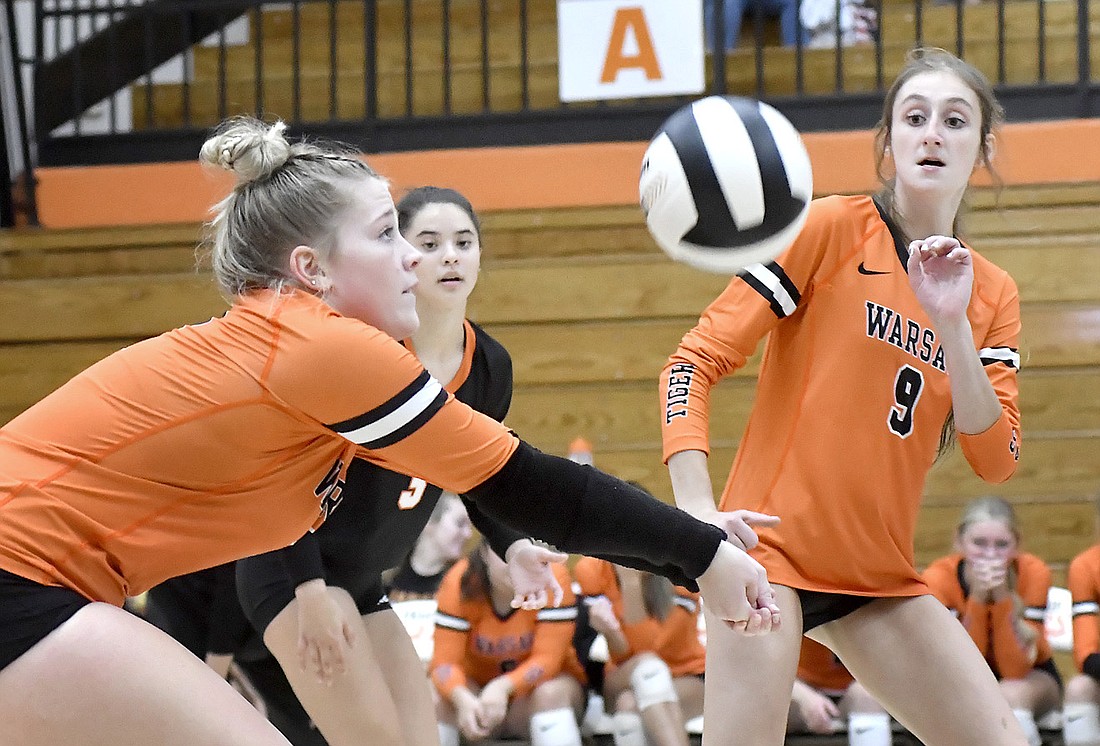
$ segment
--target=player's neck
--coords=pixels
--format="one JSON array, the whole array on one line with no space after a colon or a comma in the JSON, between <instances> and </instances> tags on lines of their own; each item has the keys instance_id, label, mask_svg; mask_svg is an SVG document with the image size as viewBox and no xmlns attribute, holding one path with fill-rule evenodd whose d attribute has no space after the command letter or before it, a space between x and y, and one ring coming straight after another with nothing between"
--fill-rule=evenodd
<instances>
[{"instance_id":1,"label":"player's neck","mask_svg":"<svg viewBox=\"0 0 1100 746\"><path fill-rule=\"evenodd\" d=\"M962 195L949 198L933 198L926 194L914 195L899 189L895 196L895 207L901 229L910 240L918 240L934 235L953 236L954 225Z\"/></svg>"},{"instance_id":2,"label":"player's neck","mask_svg":"<svg viewBox=\"0 0 1100 746\"><path fill-rule=\"evenodd\" d=\"M491 589L491 602L498 615L505 616L511 613L512 609L511 603L515 595L513 590L509 587L504 586L500 584L494 584Z\"/></svg>"},{"instance_id":3,"label":"player's neck","mask_svg":"<svg viewBox=\"0 0 1100 746\"><path fill-rule=\"evenodd\" d=\"M418 306L420 317L420 326L411 338L414 352L428 371L438 380L445 385L452 379L461 366L465 344L464 307L422 309Z\"/></svg>"},{"instance_id":4,"label":"player's neck","mask_svg":"<svg viewBox=\"0 0 1100 746\"><path fill-rule=\"evenodd\" d=\"M428 542L418 542L409 557L409 565L416 574L422 577L429 577L437 574L443 570L447 563L447 558L443 556L439 549Z\"/></svg>"}]
</instances>

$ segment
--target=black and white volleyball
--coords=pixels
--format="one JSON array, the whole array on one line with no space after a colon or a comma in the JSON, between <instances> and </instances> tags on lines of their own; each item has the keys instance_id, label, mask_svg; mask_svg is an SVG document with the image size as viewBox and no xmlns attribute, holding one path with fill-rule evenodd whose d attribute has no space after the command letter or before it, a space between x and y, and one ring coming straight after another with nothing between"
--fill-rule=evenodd
<instances>
[{"instance_id":1,"label":"black and white volleyball","mask_svg":"<svg viewBox=\"0 0 1100 746\"><path fill-rule=\"evenodd\" d=\"M709 96L682 107L665 121L645 152L639 183L641 205L651 234L668 256L698 269L732 275L752 264L770 262L791 245L804 224L812 195L812 171L810 160L799 133L784 115L769 105L750 98L731 96Z\"/></svg>"}]
</instances>

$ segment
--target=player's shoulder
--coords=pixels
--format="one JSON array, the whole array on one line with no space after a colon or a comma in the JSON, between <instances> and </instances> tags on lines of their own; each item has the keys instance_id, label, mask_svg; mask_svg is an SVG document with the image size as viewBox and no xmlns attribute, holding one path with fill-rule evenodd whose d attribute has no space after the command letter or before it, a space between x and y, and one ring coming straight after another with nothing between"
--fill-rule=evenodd
<instances>
[{"instance_id":1,"label":"player's shoulder","mask_svg":"<svg viewBox=\"0 0 1100 746\"><path fill-rule=\"evenodd\" d=\"M510 355L505 347L497 340L479 325L471 320L467 320L474 334L475 344L478 350L488 359L490 363L497 361L507 361L510 366L511 360Z\"/></svg>"},{"instance_id":2,"label":"player's shoulder","mask_svg":"<svg viewBox=\"0 0 1100 746\"><path fill-rule=\"evenodd\" d=\"M1011 283L1014 287L1015 283L1008 271L1002 268L986 257L977 249L964 242L964 243L970 251L976 279L983 279L989 282Z\"/></svg>"},{"instance_id":3,"label":"player's shoulder","mask_svg":"<svg viewBox=\"0 0 1100 746\"><path fill-rule=\"evenodd\" d=\"M1090 573L1100 573L1100 544L1095 544L1074 556L1069 565L1069 571L1074 572L1078 571Z\"/></svg>"},{"instance_id":4,"label":"player's shoulder","mask_svg":"<svg viewBox=\"0 0 1100 746\"><path fill-rule=\"evenodd\" d=\"M1052 574L1049 565L1041 558L1037 555L1025 552L1020 552L1016 559L1018 571L1021 578L1026 576L1038 580L1045 578L1049 583Z\"/></svg>"},{"instance_id":5,"label":"player's shoulder","mask_svg":"<svg viewBox=\"0 0 1100 746\"><path fill-rule=\"evenodd\" d=\"M577 560L573 567L573 577L588 591L603 585L612 563L594 557L584 556Z\"/></svg>"},{"instance_id":6,"label":"player's shoulder","mask_svg":"<svg viewBox=\"0 0 1100 746\"><path fill-rule=\"evenodd\" d=\"M872 197L865 195L827 195L814 199L811 203L808 221L812 221L834 225L844 224L856 227L865 226L869 221L879 220L879 214Z\"/></svg>"},{"instance_id":7,"label":"player's shoulder","mask_svg":"<svg viewBox=\"0 0 1100 746\"><path fill-rule=\"evenodd\" d=\"M469 560L464 557L454 563L444 574L439 587L438 594L441 596L445 594L453 594L456 599L460 594L461 578L469 566Z\"/></svg>"},{"instance_id":8,"label":"player's shoulder","mask_svg":"<svg viewBox=\"0 0 1100 746\"><path fill-rule=\"evenodd\" d=\"M569 568L563 563L558 563L557 562L549 564L555 577L562 586L564 588L572 586L572 581L573 577L570 572Z\"/></svg>"},{"instance_id":9,"label":"player's shoulder","mask_svg":"<svg viewBox=\"0 0 1100 746\"><path fill-rule=\"evenodd\" d=\"M442 612L465 617L468 605L462 600L462 577L469 565L467 558L462 558L453 564L444 574L435 595L438 609Z\"/></svg>"},{"instance_id":10,"label":"player's shoulder","mask_svg":"<svg viewBox=\"0 0 1100 746\"><path fill-rule=\"evenodd\" d=\"M1018 565L1021 569L1025 568L1032 569L1045 569L1049 571L1049 566L1040 556L1027 552L1019 552L1017 556L1017 561Z\"/></svg>"},{"instance_id":11,"label":"player's shoulder","mask_svg":"<svg viewBox=\"0 0 1100 746\"><path fill-rule=\"evenodd\" d=\"M255 319L259 318L273 327L277 332L279 349L285 353L304 348L315 365L317 359L328 356L335 360L364 350L375 356L388 347L393 355L400 355L404 348L390 336L357 319L341 315L321 299L299 289L278 293L271 291L258 291L242 297L237 303L239 315Z\"/></svg>"},{"instance_id":12,"label":"player's shoulder","mask_svg":"<svg viewBox=\"0 0 1100 746\"><path fill-rule=\"evenodd\" d=\"M953 579L957 578L958 568L962 560L962 555L954 553L939 558L933 561L927 566L922 574L926 581L935 580Z\"/></svg>"}]
</instances>

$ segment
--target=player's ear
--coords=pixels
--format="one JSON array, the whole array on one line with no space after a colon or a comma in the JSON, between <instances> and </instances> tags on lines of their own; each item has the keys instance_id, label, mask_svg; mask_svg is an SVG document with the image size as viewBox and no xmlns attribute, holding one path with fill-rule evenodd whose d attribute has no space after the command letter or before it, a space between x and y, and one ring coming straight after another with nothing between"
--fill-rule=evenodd
<instances>
[{"instance_id":1,"label":"player's ear","mask_svg":"<svg viewBox=\"0 0 1100 746\"><path fill-rule=\"evenodd\" d=\"M305 245L299 245L292 250L289 260L289 268L291 277L304 287L312 291L324 293L326 280L323 263L320 253L312 247Z\"/></svg>"}]
</instances>

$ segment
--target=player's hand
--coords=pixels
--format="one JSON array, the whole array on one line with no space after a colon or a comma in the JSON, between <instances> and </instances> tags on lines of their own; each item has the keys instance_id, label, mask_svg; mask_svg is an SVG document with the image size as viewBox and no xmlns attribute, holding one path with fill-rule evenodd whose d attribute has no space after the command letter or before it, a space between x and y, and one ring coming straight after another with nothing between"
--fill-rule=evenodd
<instances>
[{"instance_id":1,"label":"player's hand","mask_svg":"<svg viewBox=\"0 0 1100 746\"><path fill-rule=\"evenodd\" d=\"M355 641L355 631L351 620L347 619L341 606L331 595L323 580L311 580L297 587L295 593L298 610L298 648L299 664L303 670L314 675L321 684L329 684L345 671L347 654Z\"/></svg>"},{"instance_id":2,"label":"player's hand","mask_svg":"<svg viewBox=\"0 0 1100 746\"><path fill-rule=\"evenodd\" d=\"M613 610L610 600L603 596L585 598L584 603L588 610L589 622L593 629L606 637L621 630L621 625Z\"/></svg>"},{"instance_id":3,"label":"player's hand","mask_svg":"<svg viewBox=\"0 0 1100 746\"><path fill-rule=\"evenodd\" d=\"M780 612L763 566L727 541L721 543L710 565L697 580L706 606L716 618L724 620L727 625L748 635L765 634L780 627Z\"/></svg>"},{"instance_id":4,"label":"player's hand","mask_svg":"<svg viewBox=\"0 0 1100 746\"><path fill-rule=\"evenodd\" d=\"M990 602L994 602L1008 595L1008 563L999 559L992 559L982 558L968 561L969 573L973 588L972 592L977 598Z\"/></svg>"},{"instance_id":5,"label":"player's hand","mask_svg":"<svg viewBox=\"0 0 1100 746\"><path fill-rule=\"evenodd\" d=\"M561 604L564 592L553 571L551 563L560 563L565 561L569 555L558 552L525 539L516 541L507 549L505 558L509 577L515 594L511 603L512 608L533 609L540 609L551 603L555 608Z\"/></svg>"},{"instance_id":6,"label":"player's hand","mask_svg":"<svg viewBox=\"0 0 1100 746\"><path fill-rule=\"evenodd\" d=\"M802 721L810 732L818 734L828 734L833 732L835 719L839 718L840 714L839 709L831 699L811 689L805 696L795 700L795 704L798 708Z\"/></svg>"},{"instance_id":7,"label":"player's hand","mask_svg":"<svg viewBox=\"0 0 1100 746\"><path fill-rule=\"evenodd\" d=\"M506 715L510 693L512 688L509 680L505 677L499 677L486 684L479 696L480 707L479 712L479 724L488 732L492 732L504 719Z\"/></svg>"},{"instance_id":8,"label":"player's hand","mask_svg":"<svg viewBox=\"0 0 1100 746\"><path fill-rule=\"evenodd\" d=\"M747 510L734 510L725 512L717 511L708 516L700 516L701 519L711 523L726 531L728 541L740 549L747 550L754 548L758 543L758 537L753 527L772 527L778 525L780 521L780 517Z\"/></svg>"},{"instance_id":9,"label":"player's hand","mask_svg":"<svg viewBox=\"0 0 1100 746\"><path fill-rule=\"evenodd\" d=\"M910 284L922 307L938 327L965 316L973 286L973 262L971 254L955 237L935 236L913 241L909 245L910 254L907 265Z\"/></svg>"},{"instance_id":10,"label":"player's hand","mask_svg":"<svg viewBox=\"0 0 1100 746\"><path fill-rule=\"evenodd\" d=\"M486 738L489 734L489 730L483 727L480 722L481 703L477 696L465 691L465 696L459 696L457 690L452 698L452 703L455 709L457 726L466 739L474 741Z\"/></svg>"}]
</instances>

